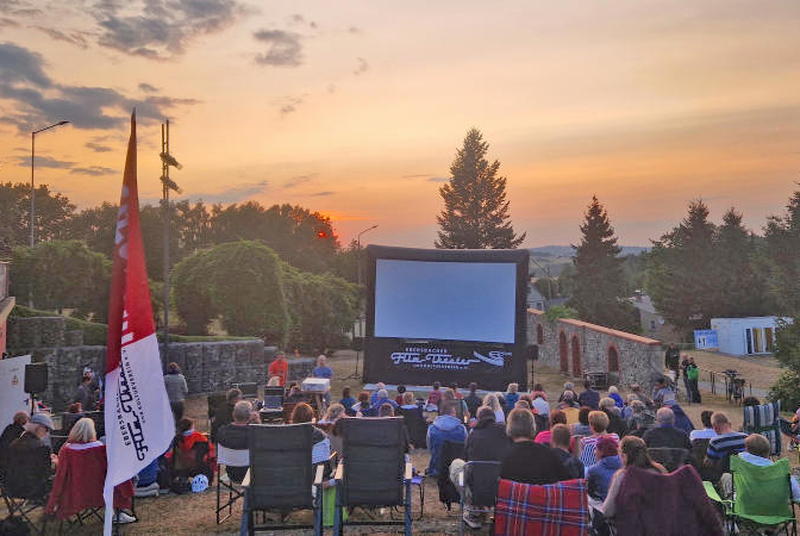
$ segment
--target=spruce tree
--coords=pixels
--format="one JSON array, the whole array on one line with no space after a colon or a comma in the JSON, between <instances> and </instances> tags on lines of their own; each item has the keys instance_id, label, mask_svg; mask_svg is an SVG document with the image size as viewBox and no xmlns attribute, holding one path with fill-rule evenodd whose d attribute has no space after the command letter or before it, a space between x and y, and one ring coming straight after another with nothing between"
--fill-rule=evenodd
<instances>
[{"instance_id":1,"label":"spruce tree","mask_svg":"<svg viewBox=\"0 0 800 536\"><path fill-rule=\"evenodd\" d=\"M576 250L573 262L576 270L574 278L575 288L570 305L577 310L580 319L602 325L626 330L637 329L632 305L625 300L625 278L623 272L622 259L618 256L622 249L617 245L617 238L606 211L595 195L584 216L584 221L580 227L582 235L580 244L572 247Z\"/></svg>"},{"instance_id":2,"label":"spruce tree","mask_svg":"<svg viewBox=\"0 0 800 536\"><path fill-rule=\"evenodd\" d=\"M718 292L719 271L714 258L715 225L708 220L709 212L707 207L700 199L690 203L687 216L677 227L654 242L647 287L656 308L664 318L687 336L695 329L707 329L715 312L715 303Z\"/></svg>"},{"instance_id":3,"label":"spruce tree","mask_svg":"<svg viewBox=\"0 0 800 536\"><path fill-rule=\"evenodd\" d=\"M497 174L501 163L496 160L490 164L486 157L489 146L483 139L481 132L474 128L469 130L451 165L449 182L440 187L439 192L445 202L445 209L436 217L440 228L435 244L436 248L457 249L508 249L517 247L524 241L525 233L517 235L512 227L509 214L509 203L506 199L506 178Z\"/></svg>"}]
</instances>

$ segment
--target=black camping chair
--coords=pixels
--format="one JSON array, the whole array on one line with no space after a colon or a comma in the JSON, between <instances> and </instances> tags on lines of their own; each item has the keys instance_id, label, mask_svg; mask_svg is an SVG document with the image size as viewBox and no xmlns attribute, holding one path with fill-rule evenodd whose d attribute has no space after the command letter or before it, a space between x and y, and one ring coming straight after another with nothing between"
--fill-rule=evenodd
<instances>
[{"instance_id":1,"label":"black camping chair","mask_svg":"<svg viewBox=\"0 0 800 536\"><path fill-rule=\"evenodd\" d=\"M228 475L230 467L242 472L249 467L249 450L243 449L231 449L217 444L217 479L216 502L216 521L218 525L231 517L233 505L240 499L244 497L244 491L241 486L243 477L234 478ZM233 472L234 476L238 476L239 472ZM227 514L223 515L224 509L227 509Z\"/></svg>"},{"instance_id":2,"label":"black camping chair","mask_svg":"<svg viewBox=\"0 0 800 536\"><path fill-rule=\"evenodd\" d=\"M242 484L245 489L244 515L247 519L248 534L253 535L257 530L314 529L314 535L322 535L322 487L324 463L312 467L313 429L310 423L291 425L248 425L248 438L250 467ZM314 521L313 525L289 524L285 523L287 515L296 510L314 510ZM254 512L278 512L283 524L255 524ZM315 486L316 497L311 492Z\"/></svg>"},{"instance_id":3,"label":"black camping chair","mask_svg":"<svg viewBox=\"0 0 800 536\"><path fill-rule=\"evenodd\" d=\"M408 434L410 442L415 449L427 449L427 433L428 425L423 415L422 409L416 405L414 408L405 409L401 407L399 411L404 420Z\"/></svg>"},{"instance_id":4,"label":"black camping chair","mask_svg":"<svg viewBox=\"0 0 800 536\"><path fill-rule=\"evenodd\" d=\"M351 515L345 523L349 525L405 525L405 535L410 536L412 531L411 496L412 465L404 459L407 443L403 418L398 417L388 418L354 418L346 417L341 420L343 439L343 456L336 472L336 506L334 516L334 534L343 534L342 507L352 508L357 506L371 508L404 506L404 520L355 520Z\"/></svg>"},{"instance_id":5,"label":"black camping chair","mask_svg":"<svg viewBox=\"0 0 800 536\"><path fill-rule=\"evenodd\" d=\"M449 467L454 459L467 459L465 445L461 442L445 441L442 445L438 460L438 468L437 485L439 492L439 499L446 507L449 512L453 503L459 503L460 496L456 488L449 478Z\"/></svg>"},{"instance_id":6,"label":"black camping chair","mask_svg":"<svg viewBox=\"0 0 800 536\"><path fill-rule=\"evenodd\" d=\"M690 449L662 447L656 448L648 448L647 452L651 459L661 464L671 473L684 465L689 465L693 463L692 452Z\"/></svg>"},{"instance_id":7,"label":"black camping chair","mask_svg":"<svg viewBox=\"0 0 800 536\"><path fill-rule=\"evenodd\" d=\"M7 509L7 519L17 518L27 525L34 534L44 535L46 531L47 517L42 514L39 526L32 520L32 514L39 509L43 510L47 503L49 491L48 475L43 478L46 480L37 480L27 471L30 467L36 464L45 456L49 457L50 449L43 445L36 448L15 453L14 457L8 456L7 461L5 478L0 479L0 490Z\"/></svg>"},{"instance_id":8,"label":"black camping chair","mask_svg":"<svg viewBox=\"0 0 800 536\"><path fill-rule=\"evenodd\" d=\"M465 512L492 513L494 509L497 488L500 477L502 465L500 461L469 461L464 466L463 472L460 478L463 485L463 491L460 502L461 514L459 520L459 534L463 534Z\"/></svg>"}]
</instances>

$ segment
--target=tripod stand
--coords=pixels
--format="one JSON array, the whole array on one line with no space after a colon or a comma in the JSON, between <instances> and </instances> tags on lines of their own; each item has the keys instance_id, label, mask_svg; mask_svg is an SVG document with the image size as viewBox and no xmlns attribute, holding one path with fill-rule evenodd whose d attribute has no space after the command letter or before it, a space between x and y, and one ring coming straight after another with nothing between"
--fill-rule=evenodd
<instances>
[{"instance_id":1,"label":"tripod stand","mask_svg":"<svg viewBox=\"0 0 800 536\"><path fill-rule=\"evenodd\" d=\"M354 371L349 375L343 378L345 380L349 380L351 379L356 380L360 380L361 376L358 371L359 367L359 362L361 355L362 351L357 349L356 354L356 363Z\"/></svg>"}]
</instances>

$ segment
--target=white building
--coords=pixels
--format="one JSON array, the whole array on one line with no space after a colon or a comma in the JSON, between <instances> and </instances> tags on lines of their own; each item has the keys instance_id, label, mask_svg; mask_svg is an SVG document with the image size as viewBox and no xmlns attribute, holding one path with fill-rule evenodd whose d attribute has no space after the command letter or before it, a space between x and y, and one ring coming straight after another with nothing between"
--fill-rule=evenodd
<instances>
[{"instance_id":1,"label":"white building","mask_svg":"<svg viewBox=\"0 0 800 536\"><path fill-rule=\"evenodd\" d=\"M750 355L769 354L774 352L775 342L775 334L777 327L778 317L771 316L769 317L722 318L711 319L711 329L716 331L719 351L726 354L735 355ZM782 319L790 323L792 319Z\"/></svg>"}]
</instances>

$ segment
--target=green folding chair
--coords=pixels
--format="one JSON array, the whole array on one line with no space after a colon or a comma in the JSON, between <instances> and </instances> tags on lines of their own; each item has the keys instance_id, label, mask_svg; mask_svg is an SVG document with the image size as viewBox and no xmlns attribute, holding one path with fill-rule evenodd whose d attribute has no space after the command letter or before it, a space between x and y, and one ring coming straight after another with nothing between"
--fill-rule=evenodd
<instances>
[{"instance_id":1,"label":"green folding chair","mask_svg":"<svg viewBox=\"0 0 800 536\"><path fill-rule=\"evenodd\" d=\"M759 466L748 463L737 456L730 456L730 468L733 475L733 500L723 500L710 482L703 482L709 498L721 505L726 521L728 534L745 534L758 535L762 529L771 529L775 535L782 534L797 536L797 531L794 512L794 504L791 499L790 475L791 471L789 460L784 458L769 466Z\"/></svg>"}]
</instances>

